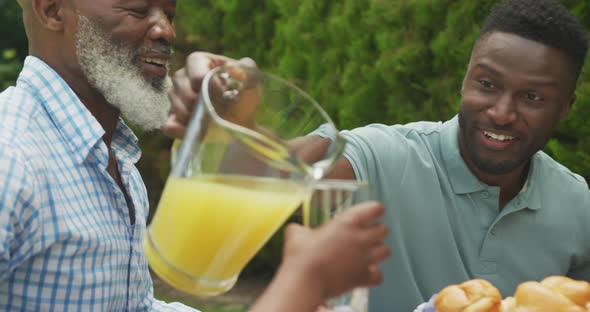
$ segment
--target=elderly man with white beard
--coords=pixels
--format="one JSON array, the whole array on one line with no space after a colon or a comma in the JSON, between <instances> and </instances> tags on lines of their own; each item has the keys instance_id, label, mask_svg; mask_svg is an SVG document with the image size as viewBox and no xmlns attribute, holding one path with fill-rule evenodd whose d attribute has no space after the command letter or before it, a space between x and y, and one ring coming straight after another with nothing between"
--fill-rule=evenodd
<instances>
[{"instance_id":1,"label":"elderly man with white beard","mask_svg":"<svg viewBox=\"0 0 590 312\"><path fill-rule=\"evenodd\" d=\"M145 186L135 164L141 156L136 137L119 116L146 130L159 129L166 121L169 104L167 93L171 85L168 69L175 32L173 25L176 8L176 0L19 0L29 43L29 54L15 86L0 93L0 311L186 311L193 310L179 303L168 304L154 299L152 283L143 249L148 203ZM368 203L348 212L327 226L314 230L292 225L287 229L283 263L270 287L253 308L252 311L313 311L327 298L361 285L376 285L382 277L376 265L388 255L388 248L382 244L387 230L375 221L383 212L382 205ZM337 261L339 265L322 266Z\"/></svg>"}]
</instances>

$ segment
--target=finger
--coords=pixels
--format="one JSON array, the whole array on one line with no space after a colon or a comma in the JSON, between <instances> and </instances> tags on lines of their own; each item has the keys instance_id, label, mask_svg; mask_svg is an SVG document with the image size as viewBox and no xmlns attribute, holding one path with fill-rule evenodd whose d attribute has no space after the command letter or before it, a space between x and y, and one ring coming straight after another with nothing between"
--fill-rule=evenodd
<instances>
[{"instance_id":1,"label":"finger","mask_svg":"<svg viewBox=\"0 0 590 312\"><path fill-rule=\"evenodd\" d=\"M375 264L381 263L382 262L390 256L390 248L387 246L383 245L373 249L370 253L369 259L370 263Z\"/></svg>"},{"instance_id":2,"label":"finger","mask_svg":"<svg viewBox=\"0 0 590 312\"><path fill-rule=\"evenodd\" d=\"M185 136L186 132L186 127L182 124L177 121L176 120L175 115L170 115L165 123L162 128L163 133L169 137L172 138L177 139L181 139Z\"/></svg>"},{"instance_id":3,"label":"finger","mask_svg":"<svg viewBox=\"0 0 590 312\"><path fill-rule=\"evenodd\" d=\"M355 205L335 218L338 219L339 216L344 222L348 222L355 225L367 226L373 223L380 217L384 214L384 208L382 204L378 202L374 201L370 201Z\"/></svg>"},{"instance_id":4,"label":"finger","mask_svg":"<svg viewBox=\"0 0 590 312\"><path fill-rule=\"evenodd\" d=\"M186 73L186 69L181 69L175 73L172 79L173 83L173 87L169 93L170 94L175 94L179 99L186 106L189 111L193 108L198 97L198 91L193 89L189 78Z\"/></svg>"},{"instance_id":5,"label":"finger","mask_svg":"<svg viewBox=\"0 0 590 312\"><path fill-rule=\"evenodd\" d=\"M378 285L382 283L383 281L383 275L380 269L375 265L371 265L368 270L368 277L365 286L369 287Z\"/></svg>"},{"instance_id":6,"label":"finger","mask_svg":"<svg viewBox=\"0 0 590 312\"><path fill-rule=\"evenodd\" d=\"M319 308L315 311L318 312L332 312L335 310L330 309L325 306L321 305L323 306L317 307Z\"/></svg>"},{"instance_id":7,"label":"finger","mask_svg":"<svg viewBox=\"0 0 590 312\"><path fill-rule=\"evenodd\" d=\"M248 77L248 73L243 66L228 66L227 71L230 75L233 78L241 81L245 81Z\"/></svg>"},{"instance_id":8,"label":"finger","mask_svg":"<svg viewBox=\"0 0 590 312\"><path fill-rule=\"evenodd\" d=\"M179 81L185 79L189 79L187 74L187 70L186 67L185 67L176 71L172 76L173 85L174 84L175 84Z\"/></svg>"},{"instance_id":9,"label":"finger","mask_svg":"<svg viewBox=\"0 0 590 312\"><path fill-rule=\"evenodd\" d=\"M246 58L241 58L239 61L242 65L250 67L257 67L257 66L256 62L252 59L248 57L244 57Z\"/></svg>"},{"instance_id":10,"label":"finger","mask_svg":"<svg viewBox=\"0 0 590 312\"><path fill-rule=\"evenodd\" d=\"M168 97L171 104L171 112L175 117L175 121L176 121L182 124L187 125L189 121L190 117L190 113L186 104L176 93L168 93Z\"/></svg>"},{"instance_id":11,"label":"finger","mask_svg":"<svg viewBox=\"0 0 590 312\"><path fill-rule=\"evenodd\" d=\"M334 310L328 308L323 305L319 307L318 307L316 311L317 312L333 312Z\"/></svg>"},{"instance_id":12,"label":"finger","mask_svg":"<svg viewBox=\"0 0 590 312\"><path fill-rule=\"evenodd\" d=\"M285 241L292 240L296 239L296 238L304 233L308 229L305 227L295 223L289 223L285 229L284 236Z\"/></svg>"},{"instance_id":13,"label":"finger","mask_svg":"<svg viewBox=\"0 0 590 312\"><path fill-rule=\"evenodd\" d=\"M187 58L186 65L186 73L190 80L192 88L197 92L199 91L204 77L211 69L221 66L229 62L234 60L224 56L203 52L195 52L190 54Z\"/></svg>"},{"instance_id":14,"label":"finger","mask_svg":"<svg viewBox=\"0 0 590 312\"><path fill-rule=\"evenodd\" d=\"M370 246L379 245L377 244L382 244L386 237L388 233L388 229L386 225L378 223L379 224L372 224L362 230L360 234L360 238L362 242Z\"/></svg>"},{"instance_id":15,"label":"finger","mask_svg":"<svg viewBox=\"0 0 590 312\"><path fill-rule=\"evenodd\" d=\"M190 54L187 58L187 63L190 63L190 69L199 70L203 70L207 71L211 69L216 67L221 66L229 62L234 62L237 60L221 55L214 54L212 53L204 52L198 51L200 52L194 52ZM199 68L197 66L205 66ZM189 72L194 72L192 71L189 70ZM189 69L189 67L186 68Z\"/></svg>"},{"instance_id":16,"label":"finger","mask_svg":"<svg viewBox=\"0 0 590 312\"><path fill-rule=\"evenodd\" d=\"M218 55L213 55L211 59L210 68L211 69L228 64L229 63L235 62L235 60L224 56L220 56L219 58L215 57Z\"/></svg>"}]
</instances>

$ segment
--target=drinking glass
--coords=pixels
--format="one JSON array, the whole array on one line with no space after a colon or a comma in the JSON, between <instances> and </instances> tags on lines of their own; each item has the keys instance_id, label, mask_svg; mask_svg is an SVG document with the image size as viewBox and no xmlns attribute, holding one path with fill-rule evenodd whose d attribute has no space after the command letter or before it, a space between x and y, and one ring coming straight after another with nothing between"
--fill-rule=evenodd
<instances>
[{"instance_id":1,"label":"drinking glass","mask_svg":"<svg viewBox=\"0 0 590 312\"><path fill-rule=\"evenodd\" d=\"M314 227L322 225L329 221L341 212L355 205L372 199L371 188L367 182L348 180L331 180L330 179L313 182L311 199L303 205L303 218L305 226ZM345 294L329 300L325 304L323 311L340 312L367 312L368 308L368 288L363 287L359 287Z\"/></svg>"},{"instance_id":2,"label":"drinking glass","mask_svg":"<svg viewBox=\"0 0 590 312\"><path fill-rule=\"evenodd\" d=\"M213 69L204 77L199 99L184 138L173 153L173 165L155 214L148 228L145 243L146 256L153 271L167 283L184 292L200 296L218 295L232 288L244 267L288 217L310 194L310 181L320 179L341 155L344 143L330 118L313 99L291 83L273 75L242 65L232 64ZM312 160L299 157L297 151L300 146L297 139L322 126L335 141L326 151L315 156Z\"/></svg>"}]
</instances>

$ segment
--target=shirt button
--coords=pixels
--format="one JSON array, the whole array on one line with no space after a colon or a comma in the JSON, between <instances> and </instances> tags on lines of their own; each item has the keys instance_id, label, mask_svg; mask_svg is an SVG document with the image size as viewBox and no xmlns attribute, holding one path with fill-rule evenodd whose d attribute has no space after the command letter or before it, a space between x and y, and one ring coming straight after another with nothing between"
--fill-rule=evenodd
<instances>
[{"instance_id":1,"label":"shirt button","mask_svg":"<svg viewBox=\"0 0 590 312\"><path fill-rule=\"evenodd\" d=\"M483 191L481 194L481 196L485 199L489 198L490 195L488 191Z\"/></svg>"}]
</instances>

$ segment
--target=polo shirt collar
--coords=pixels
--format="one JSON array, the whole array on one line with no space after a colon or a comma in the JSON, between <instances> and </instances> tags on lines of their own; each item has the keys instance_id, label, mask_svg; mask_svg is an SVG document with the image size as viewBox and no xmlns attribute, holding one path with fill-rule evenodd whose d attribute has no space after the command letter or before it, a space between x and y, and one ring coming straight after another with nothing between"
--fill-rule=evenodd
<instances>
[{"instance_id":1,"label":"polo shirt collar","mask_svg":"<svg viewBox=\"0 0 590 312\"><path fill-rule=\"evenodd\" d=\"M484 190L487 186L482 182L478 180L468 167L460 154L458 139L458 117L456 116L443 124L441 134L441 143L442 155L450 182L454 192L457 194L466 194Z\"/></svg>"},{"instance_id":2,"label":"polo shirt collar","mask_svg":"<svg viewBox=\"0 0 590 312\"><path fill-rule=\"evenodd\" d=\"M532 210L537 210L542 207L541 202L541 192L543 180L540 178L542 169L542 164L540 152L536 152L532 157L528 175L525 185L522 190L518 195L522 199L521 204Z\"/></svg>"}]
</instances>

